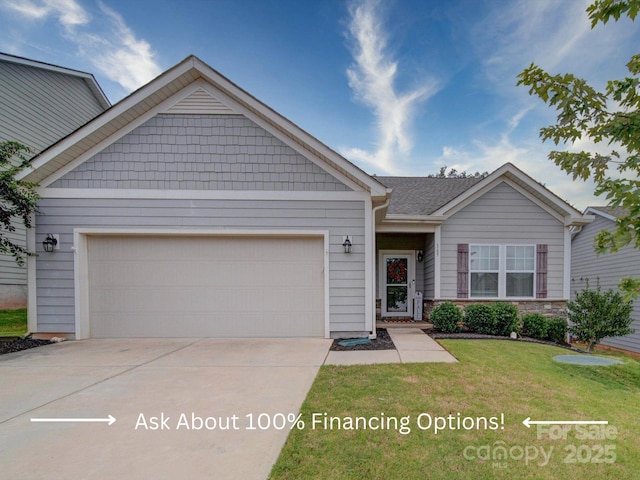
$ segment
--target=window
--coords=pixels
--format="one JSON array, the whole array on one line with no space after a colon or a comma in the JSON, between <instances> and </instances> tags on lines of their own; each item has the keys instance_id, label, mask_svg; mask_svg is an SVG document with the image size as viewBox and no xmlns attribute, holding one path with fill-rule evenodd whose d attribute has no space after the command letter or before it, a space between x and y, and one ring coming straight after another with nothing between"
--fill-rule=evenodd
<instances>
[{"instance_id":1,"label":"window","mask_svg":"<svg viewBox=\"0 0 640 480\"><path fill-rule=\"evenodd\" d=\"M532 245L469 245L469 267L470 297L483 298L505 298L510 297L531 298L535 296L534 287L534 282L536 270L536 247Z\"/></svg>"}]
</instances>

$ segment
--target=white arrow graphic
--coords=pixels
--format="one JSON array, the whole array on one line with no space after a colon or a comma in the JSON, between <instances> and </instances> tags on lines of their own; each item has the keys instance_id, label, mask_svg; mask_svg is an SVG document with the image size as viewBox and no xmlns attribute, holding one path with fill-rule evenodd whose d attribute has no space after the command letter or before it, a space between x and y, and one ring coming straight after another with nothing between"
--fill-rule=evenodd
<instances>
[{"instance_id":1,"label":"white arrow graphic","mask_svg":"<svg viewBox=\"0 0 640 480\"><path fill-rule=\"evenodd\" d=\"M606 421L533 421L528 417L522 422L528 429L532 425L550 425L554 424L565 425L606 425L610 422Z\"/></svg>"},{"instance_id":2,"label":"white arrow graphic","mask_svg":"<svg viewBox=\"0 0 640 480\"><path fill-rule=\"evenodd\" d=\"M50 423L69 422L78 423L82 422L87 423L107 423L109 426L116 422L116 418L109 414L107 418L31 418L30 421L33 422L46 422Z\"/></svg>"}]
</instances>

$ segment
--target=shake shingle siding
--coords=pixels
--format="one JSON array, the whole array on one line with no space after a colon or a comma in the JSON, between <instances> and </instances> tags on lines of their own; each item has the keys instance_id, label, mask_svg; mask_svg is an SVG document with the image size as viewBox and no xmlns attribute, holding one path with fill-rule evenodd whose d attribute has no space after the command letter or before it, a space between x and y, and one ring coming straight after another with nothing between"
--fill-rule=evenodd
<instances>
[{"instance_id":1,"label":"shake shingle siding","mask_svg":"<svg viewBox=\"0 0 640 480\"><path fill-rule=\"evenodd\" d=\"M240 116L224 115L158 115L117 141L52 184L52 188L103 188L128 189L209 190L329 191L348 191L347 187L313 163L248 119Z\"/></svg>"},{"instance_id":2,"label":"shake shingle siding","mask_svg":"<svg viewBox=\"0 0 640 480\"><path fill-rule=\"evenodd\" d=\"M548 244L548 299L563 299L564 251L564 225L555 218L507 184L501 183L466 207L454 214L443 224L441 232L441 297L450 299L457 298L457 244Z\"/></svg>"},{"instance_id":3,"label":"shake shingle siding","mask_svg":"<svg viewBox=\"0 0 640 480\"><path fill-rule=\"evenodd\" d=\"M598 282L603 289L616 289L621 279L627 276L636 277L640 276L640 250L630 247L626 247L615 253L609 253L597 255L594 249L594 239L598 232L604 229L614 229L614 222L596 213L596 217L593 223L584 227L572 240L572 248L571 297L575 300L576 293L584 289L588 280L590 288L596 288ZM640 352L640 308L635 307L632 313L634 320L632 326L635 330L634 334L621 337L603 339L602 344L633 351Z\"/></svg>"}]
</instances>

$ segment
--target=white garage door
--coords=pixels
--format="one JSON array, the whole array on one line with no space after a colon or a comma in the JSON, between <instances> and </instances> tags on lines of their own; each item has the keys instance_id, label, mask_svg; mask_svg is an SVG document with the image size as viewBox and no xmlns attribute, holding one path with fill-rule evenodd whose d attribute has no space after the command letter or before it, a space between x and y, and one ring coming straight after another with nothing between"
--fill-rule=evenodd
<instances>
[{"instance_id":1,"label":"white garage door","mask_svg":"<svg viewBox=\"0 0 640 480\"><path fill-rule=\"evenodd\" d=\"M193 236L187 237L165 236L97 236L88 238L89 304L91 338L136 337L277 337L324 336L324 250L322 237L293 237Z\"/></svg>"}]
</instances>

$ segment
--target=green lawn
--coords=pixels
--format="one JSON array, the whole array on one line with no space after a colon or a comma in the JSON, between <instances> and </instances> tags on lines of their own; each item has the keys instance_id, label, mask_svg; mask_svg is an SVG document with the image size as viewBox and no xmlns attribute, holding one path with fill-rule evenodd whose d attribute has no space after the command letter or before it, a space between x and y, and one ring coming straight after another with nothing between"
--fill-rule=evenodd
<instances>
[{"instance_id":1,"label":"green lawn","mask_svg":"<svg viewBox=\"0 0 640 480\"><path fill-rule=\"evenodd\" d=\"M0 310L0 337L13 336L22 336L27 333L27 309L18 309L16 310Z\"/></svg>"},{"instance_id":2,"label":"green lawn","mask_svg":"<svg viewBox=\"0 0 640 480\"><path fill-rule=\"evenodd\" d=\"M293 430L271 474L274 479L320 478L325 479L512 479L638 478L640 468L640 363L625 356L625 365L605 367L583 367L552 362L553 355L566 354L567 350L536 344L482 340L447 340L440 342L461 361L456 364L403 364L322 368L301 409L306 426L301 430ZM322 422L312 428L312 413L322 421L325 411L328 417L398 418L409 417L409 433L403 434L392 425L387 429L325 429ZM559 426L526 428L521 422L529 416L533 420L608 420L610 430L602 432L602 426L567 426L566 437ZM436 434L426 414L432 418L452 416L453 424ZM484 421L491 427L491 417L498 417L497 429L484 428ZM466 422L468 429L458 428L457 420ZM506 447L506 459L500 459L501 447Z\"/></svg>"}]
</instances>

